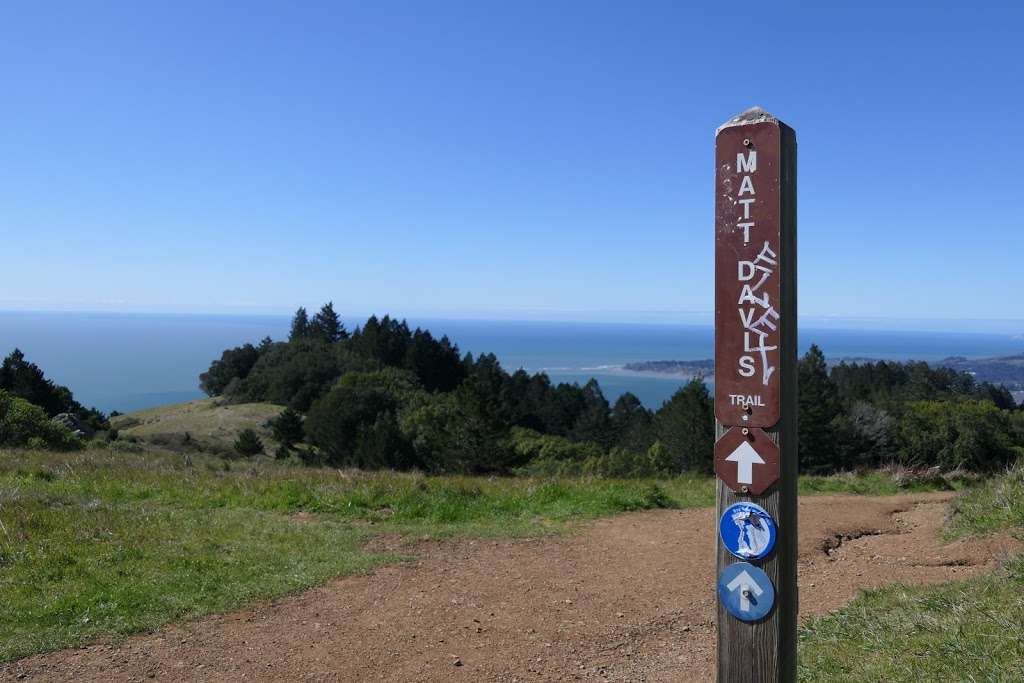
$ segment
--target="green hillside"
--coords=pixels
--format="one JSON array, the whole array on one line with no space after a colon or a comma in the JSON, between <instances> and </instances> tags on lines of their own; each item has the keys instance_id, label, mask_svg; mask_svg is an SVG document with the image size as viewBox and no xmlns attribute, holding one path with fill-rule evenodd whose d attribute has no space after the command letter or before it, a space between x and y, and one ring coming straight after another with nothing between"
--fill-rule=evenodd
<instances>
[{"instance_id":1,"label":"green hillside","mask_svg":"<svg viewBox=\"0 0 1024 683\"><path fill-rule=\"evenodd\" d=\"M204 451L218 454L231 452L236 438L243 429L250 428L257 432L264 444L267 453L271 453L277 445L272 438L268 421L280 414L282 407L267 403L228 404L218 399L203 399L185 403L169 405L117 416L111 419L112 428L117 429L122 440L174 450Z\"/></svg>"}]
</instances>

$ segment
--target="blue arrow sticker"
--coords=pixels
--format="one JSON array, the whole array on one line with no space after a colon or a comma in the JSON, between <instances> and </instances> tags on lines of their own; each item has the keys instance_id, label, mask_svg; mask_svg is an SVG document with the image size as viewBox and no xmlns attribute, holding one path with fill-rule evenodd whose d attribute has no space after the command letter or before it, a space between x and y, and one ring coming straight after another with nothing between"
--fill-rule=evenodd
<instances>
[{"instance_id":1,"label":"blue arrow sticker","mask_svg":"<svg viewBox=\"0 0 1024 683\"><path fill-rule=\"evenodd\" d=\"M722 515L719 526L721 542L734 556L747 560L759 560L770 554L775 544L777 532L775 522L766 510L760 506L750 502L741 502L729 506Z\"/></svg>"},{"instance_id":2,"label":"blue arrow sticker","mask_svg":"<svg viewBox=\"0 0 1024 683\"><path fill-rule=\"evenodd\" d=\"M764 618L771 611L775 598L775 590L770 578L760 569L746 562L739 562L726 567L719 576L718 591L721 602L728 612L742 621L751 622Z\"/></svg>"}]
</instances>

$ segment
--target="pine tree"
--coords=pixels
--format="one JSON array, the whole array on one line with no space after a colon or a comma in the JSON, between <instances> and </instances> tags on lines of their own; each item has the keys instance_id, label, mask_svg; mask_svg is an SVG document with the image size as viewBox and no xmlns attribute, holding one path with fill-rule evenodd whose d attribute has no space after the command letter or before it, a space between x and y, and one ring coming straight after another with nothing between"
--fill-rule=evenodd
<instances>
[{"instance_id":1,"label":"pine tree","mask_svg":"<svg viewBox=\"0 0 1024 683\"><path fill-rule=\"evenodd\" d=\"M799 362L798 370L799 399L798 442L799 461L801 469L811 473L828 471L837 468L836 444L832 433L834 420L842 413L837 387L830 377L824 355L818 346L813 345Z\"/></svg>"},{"instance_id":2,"label":"pine tree","mask_svg":"<svg viewBox=\"0 0 1024 683\"><path fill-rule=\"evenodd\" d=\"M591 378L583 388L579 395L582 400L579 414L574 423L571 432L571 439L578 441L587 441L596 443L605 448L609 448L612 444L612 433L610 417L610 407L596 379Z\"/></svg>"},{"instance_id":3,"label":"pine tree","mask_svg":"<svg viewBox=\"0 0 1024 683\"><path fill-rule=\"evenodd\" d=\"M301 307L296 311L291 324L291 328L289 336L289 341L293 342L299 340L307 338L310 331L310 323L306 309Z\"/></svg>"},{"instance_id":4,"label":"pine tree","mask_svg":"<svg viewBox=\"0 0 1024 683\"><path fill-rule=\"evenodd\" d=\"M655 414L652 427L655 438L661 441L676 464L676 471L712 472L713 466L714 424L713 401L703 380L693 379L678 390Z\"/></svg>"},{"instance_id":5,"label":"pine tree","mask_svg":"<svg viewBox=\"0 0 1024 683\"><path fill-rule=\"evenodd\" d=\"M234 445L234 449L237 454L244 457L252 456L264 453L264 447L261 440L255 431L249 427L240 431Z\"/></svg>"},{"instance_id":6,"label":"pine tree","mask_svg":"<svg viewBox=\"0 0 1024 683\"><path fill-rule=\"evenodd\" d=\"M644 407L640 399L630 392L625 392L616 401L611 411L611 433L616 445L639 453L651 445L650 427L653 415L650 410Z\"/></svg>"},{"instance_id":7,"label":"pine tree","mask_svg":"<svg viewBox=\"0 0 1024 683\"><path fill-rule=\"evenodd\" d=\"M327 302L313 318L311 326L316 336L329 343L335 343L349 336L333 306L333 302Z\"/></svg>"}]
</instances>

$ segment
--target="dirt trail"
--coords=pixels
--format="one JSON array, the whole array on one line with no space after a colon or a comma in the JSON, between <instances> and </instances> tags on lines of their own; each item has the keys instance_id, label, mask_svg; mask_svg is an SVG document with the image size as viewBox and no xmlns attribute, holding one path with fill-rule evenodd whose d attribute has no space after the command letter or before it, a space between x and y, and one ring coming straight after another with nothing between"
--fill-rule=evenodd
<instances>
[{"instance_id":1,"label":"dirt trail","mask_svg":"<svg viewBox=\"0 0 1024 683\"><path fill-rule=\"evenodd\" d=\"M454 681L708 681L714 661L714 513L713 509L634 513L596 522L574 536L553 539L422 542L402 550L419 558L409 565L383 568L368 576L345 578L294 597L129 639L117 646L101 645L24 659L0 668L0 678L34 681ZM1004 537L969 540L943 546L936 542L949 494L930 494L880 498L844 496L804 498L800 504L800 580L802 618L842 607L861 589L896 582L919 583L942 582L992 570L1014 542Z\"/></svg>"}]
</instances>

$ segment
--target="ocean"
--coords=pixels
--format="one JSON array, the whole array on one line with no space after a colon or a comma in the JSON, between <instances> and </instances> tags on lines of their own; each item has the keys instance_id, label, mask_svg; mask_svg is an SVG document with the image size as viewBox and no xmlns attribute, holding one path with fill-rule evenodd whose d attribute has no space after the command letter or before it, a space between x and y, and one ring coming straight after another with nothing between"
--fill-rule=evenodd
<instances>
[{"instance_id":1,"label":"ocean","mask_svg":"<svg viewBox=\"0 0 1024 683\"><path fill-rule=\"evenodd\" d=\"M0 352L4 355L17 346L55 382L69 386L81 403L107 411L125 412L199 398L198 375L227 348L269 337L279 341L287 336L290 316L23 312L0 312ZM596 377L610 401L626 391L634 392L649 407L656 408L679 388L681 379L623 373L620 368L628 362L654 360L699 360L713 357L713 330L702 325L416 319L408 322L447 336L464 352L494 352L506 369L524 368L530 372L546 371L554 382L584 382ZM938 360L949 356L988 357L1024 352L1024 339L1018 334L927 332L800 328L800 353L815 342L829 358L850 357L902 360ZM344 319L349 330L359 321Z\"/></svg>"}]
</instances>

